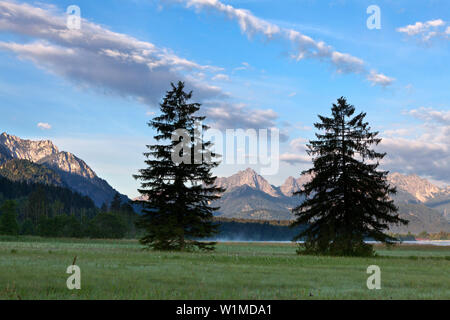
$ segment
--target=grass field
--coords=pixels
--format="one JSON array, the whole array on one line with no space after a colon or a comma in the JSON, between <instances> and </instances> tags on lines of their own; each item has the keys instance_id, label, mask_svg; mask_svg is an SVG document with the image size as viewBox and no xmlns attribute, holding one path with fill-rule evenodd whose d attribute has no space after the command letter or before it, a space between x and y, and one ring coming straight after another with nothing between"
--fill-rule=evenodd
<instances>
[{"instance_id":1,"label":"grass field","mask_svg":"<svg viewBox=\"0 0 450 320\"><path fill-rule=\"evenodd\" d=\"M2 238L0 242L0 299L337 299L450 299L450 247L401 245L391 250L377 246L378 258L352 258L301 256L296 255L294 244L246 243L220 243L214 253L174 253L143 251L137 241L125 240L90 240L23 238ZM81 269L81 290L68 290L66 286L66 268L71 265L76 255L76 263ZM366 270L369 265L378 265L381 269L381 290L368 290L366 286L367 277Z\"/></svg>"}]
</instances>

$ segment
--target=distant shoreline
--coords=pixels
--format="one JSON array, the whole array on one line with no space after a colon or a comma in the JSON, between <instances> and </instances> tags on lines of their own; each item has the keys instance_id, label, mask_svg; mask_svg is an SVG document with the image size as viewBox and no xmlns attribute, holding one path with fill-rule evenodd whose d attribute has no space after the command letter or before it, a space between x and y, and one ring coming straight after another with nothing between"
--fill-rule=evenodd
<instances>
[{"instance_id":1,"label":"distant shoreline","mask_svg":"<svg viewBox=\"0 0 450 320\"><path fill-rule=\"evenodd\" d=\"M401 241L395 244L400 245L425 245L446 246L450 246L450 240L417 240L413 241ZM254 240L256 241L246 240L227 240L229 239L217 240L211 239L211 241L215 241L219 243L263 243L284 244L295 244L294 242L290 241L260 241ZM367 243L376 244L374 245L382 244L382 243L374 241L364 241ZM298 243L303 243L303 241L298 241L295 243L300 244Z\"/></svg>"}]
</instances>

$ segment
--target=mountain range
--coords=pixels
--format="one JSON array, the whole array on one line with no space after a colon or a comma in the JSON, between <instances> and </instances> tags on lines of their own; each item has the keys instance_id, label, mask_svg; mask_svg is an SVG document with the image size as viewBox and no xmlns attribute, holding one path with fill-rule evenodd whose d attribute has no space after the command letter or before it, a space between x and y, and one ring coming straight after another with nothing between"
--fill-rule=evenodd
<instances>
[{"instance_id":1,"label":"mountain range","mask_svg":"<svg viewBox=\"0 0 450 320\"><path fill-rule=\"evenodd\" d=\"M88 195L98 207L105 203L109 204L117 191L104 180L98 177L94 171L82 160L70 152L60 151L50 140L38 141L26 140L3 132L0 136L0 175L10 180L15 181L37 182L52 185L66 187L83 195ZM281 186L275 186L269 183L265 178L249 168L228 177L219 177L216 181L217 185L226 188L226 192L212 205L220 207L217 216L228 218L233 218L267 220L290 220L295 219L290 210L302 202L302 197L292 194L301 189L304 184L310 180L311 176L288 177ZM388 176L389 183L397 187L397 194L392 196L399 209L400 216L410 221L409 226L392 226L390 231L401 233L411 232L417 234L424 230L429 232L450 231L450 187L441 188L416 175L405 175L398 173L393 173Z\"/></svg>"},{"instance_id":2,"label":"mountain range","mask_svg":"<svg viewBox=\"0 0 450 320\"><path fill-rule=\"evenodd\" d=\"M94 171L83 161L70 152L60 151L50 140L36 141L26 140L3 132L0 136L0 175L14 181L21 181L38 182L66 187L83 195L88 195L98 207L105 203L109 204L117 191L110 186L106 181L98 177Z\"/></svg>"},{"instance_id":3,"label":"mountain range","mask_svg":"<svg viewBox=\"0 0 450 320\"><path fill-rule=\"evenodd\" d=\"M294 220L291 209L302 202L302 197L292 194L300 190L303 185L310 180L311 176L304 175L297 178L288 177L282 185L278 187L271 184L252 169L248 168L229 177L221 177L216 180L216 184L227 189L220 199L212 204L220 207L217 216L232 218L269 220ZM428 181L415 175L403 175L399 173L393 173L388 176L388 182L397 187L398 193L392 197L399 208L399 215L411 222L406 226L391 226L391 231L401 233L411 232L416 234L425 230L429 232L450 231L450 214L450 188L439 188Z\"/></svg>"}]
</instances>

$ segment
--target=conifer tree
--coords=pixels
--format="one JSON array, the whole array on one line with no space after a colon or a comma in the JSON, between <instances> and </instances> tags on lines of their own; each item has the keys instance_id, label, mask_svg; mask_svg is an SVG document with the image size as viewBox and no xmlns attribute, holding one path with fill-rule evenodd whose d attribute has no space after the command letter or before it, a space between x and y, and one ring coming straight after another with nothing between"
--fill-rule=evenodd
<instances>
[{"instance_id":1,"label":"conifer tree","mask_svg":"<svg viewBox=\"0 0 450 320\"><path fill-rule=\"evenodd\" d=\"M214 242L202 242L198 239L209 237L217 232L217 226L212 220L214 211L219 208L210 206L211 202L219 198L224 189L214 186L215 178L210 171L219 164L212 160L218 156L210 151L211 141L203 141L203 134L199 135L197 125L206 118L196 115L201 105L197 103L189 103L193 92L185 93L183 82L179 82L176 86L171 82L172 89L168 91L160 106L161 115L156 117L147 124L158 132L154 137L156 144L146 146L150 151L145 153L147 168L141 170L134 177L141 181L141 188L137 190L147 200L138 202L143 206L143 214L137 222L137 226L146 230L145 236L140 239L141 243L156 250L186 250L195 247L206 250L214 249ZM173 135L176 130L182 130L189 135ZM203 133L209 128L201 123L200 128Z\"/></svg>"},{"instance_id":2,"label":"conifer tree","mask_svg":"<svg viewBox=\"0 0 450 320\"><path fill-rule=\"evenodd\" d=\"M371 146L380 144L381 140L378 136L378 132L372 132L368 123L364 119L367 113L360 113L354 116L355 110L354 106L348 104L345 98L341 96L332 107L332 117L319 116L320 122L313 124L318 129L324 132L316 135L317 140L309 141L307 153L313 158L313 167L301 173L312 175L312 180L295 194L305 196L305 202L293 209L296 219L292 226L307 225L306 229L294 238L294 240L305 240L304 249L299 249L299 253L306 253L336 255L370 255L374 254L372 246L363 241L368 238L388 244L392 244L396 239L383 232L392 224L407 224L406 220L400 218L397 213L397 209L389 195L395 194L396 189L388 184L387 179L388 172L377 170L380 161L387 154L374 151Z\"/></svg>"},{"instance_id":3,"label":"conifer tree","mask_svg":"<svg viewBox=\"0 0 450 320\"><path fill-rule=\"evenodd\" d=\"M19 226L17 222L16 203L12 200L8 200L3 203L0 209L0 234L7 235L19 235Z\"/></svg>"}]
</instances>

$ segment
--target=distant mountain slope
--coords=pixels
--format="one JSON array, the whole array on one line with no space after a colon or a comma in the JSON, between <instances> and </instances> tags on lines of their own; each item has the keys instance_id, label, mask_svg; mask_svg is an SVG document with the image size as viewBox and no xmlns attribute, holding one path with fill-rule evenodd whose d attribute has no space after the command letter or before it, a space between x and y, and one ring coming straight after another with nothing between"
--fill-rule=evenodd
<instances>
[{"instance_id":1,"label":"distant mountain slope","mask_svg":"<svg viewBox=\"0 0 450 320\"><path fill-rule=\"evenodd\" d=\"M92 169L82 160L70 153L66 152L59 152L59 153L48 156L38 161L38 163L42 164L53 170L61 176L66 184L72 189L82 194L90 196L93 199L97 206L101 206L104 203L110 203L116 192L106 181L98 177Z\"/></svg>"},{"instance_id":2,"label":"distant mountain slope","mask_svg":"<svg viewBox=\"0 0 450 320\"><path fill-rule=\"evenodd\" d=\"M212 204L215 206L220 206L217 216L231 218L258 219L261 220L289 220L293 219L292 213L289 210L299 203L299 198L287 197L283 195L276 197L274 197L260 190L244 184L245 185L233 187L229 192L224 193L220 199Z\"/></svg>"},{"instance_id":3,"label":"distant mountain slope","mask_svg":"<svg viewBox=\"0 0 450 320\"><path fill-rule=\"evenodd\" d=\"M212 204L220 207L216 215L220 217L248 219L271 220L291 220L295 218L291 213L290 209L301 204L302 200L299 196L292 196L293 192L298 191L306 182L310 181L311 176L302 176L298 178L290 177L279 187L271 185L261 176L251 169L246 169L229 177L218 178L217 184L228 188L220 200ZM442 194L442 190L434 186L427 181L416 176L405 176L398 174L394 174L388 178L392 185L397 186L398 192L392 197L399 208L400 216L410 221L409 226L392 226L391 231L403 233L411 232L418 233L425 230L429 232L450 231L450 224L441 213L426 206L432 202L423 203L418 199L433 199L437 201ZM441 204L436 202L437 206Z\"/></svg>"},{"instance_id":4,"label":"distant mountain slope","mask_svg":"<svg viewBox=\"0 0 450 320\"><path fill-rule=\"evenodd\" d=\"M436 233L441 231L450 232L450 222L446 219L437 211L427 207L422 204L400 203L396 203L399 209L399 213L400 217L405 219L409 221L409 226L393 226L389 229L393 232L398 233L403 233L410 232L414 234L417 234L423 231L426 231L432 233Z\"/></svg>"},{"instance_id":5,"label":"distant mountain slope","mask_svg":"<svg viewBox=\"0 0 450 320\"><path fill-rule=\"evenodd\" d=\"M0 163L3 163L9 160L13 159L8 149L0 143ZM1 140L1 135L0 138Z\"/></svg>"},{"instance_id":6,"label":"distant mountain slope","mask_svg":"<svg viewBox=\"0 0 450 320\"><path fill-rule=\"evenodd\" d=\"M95 205L91 198L88 197L75 192L68 188L51 185L42 184L30 182L24 182L12 181L4 177L0 176L0 199L5 200L10 200L27 198L38 190L42 190L45 196L49 203L56 201L62 204L65 213L68 214L74 210L83 209L89 210L93 215L96 210Z\"/></svg>"},{"instance_id":7,"label":"distant mountain slope","mask_svg":"<svg viewBox=\"0 0 450 320\"><path fill-rule=\"evenodd\" d=\"M92 179L96 178L95 172L82 160L70 153L64 151L53 154L47 156L34 162L45 165L51 168L56 169L88 179Z\"/></svg>"},{"instance_id":8,"label":"distant mountain slope","mask_svg":"<svg viewBox=\"0 0 450 320\"><path fill-rule=\"evenodd\" d=\"M63 187L66 187L66 185L63 181L62 177L52 170L42 165L34 163L28 160L20 159L15 159L4 162L0 166L0 175L12 181L19 182L38 183Z\"/></svg>"},{"instance_id":9,"label":"distant mountain slope","mask_svg":"<svg viewBox=\"0 0 450 320\"><path fill-rule=\"evenodd\" d=\"M287 178L285 182L280 187L281 192L286 196L291 196L296 192L300 190L302 186L311 180L311 175L309 175L305 174L296 179L295 178L291 176Z\"/></svg>"},{"instance_id":10,"label":"distant mountain slope","mask_svg":"<svg viewBox=\"0 0 450 320\"><path fill-rule=\"evenodd\" d=\"M277 187L272 185L263 177L250 168L245 169L229 177L224 177L216 179L216 185L227 188L226 192L222 196L222 198L212 204L220 207L216 216L231 218L253 219L266 220L291 220L294 218L291 212L292 208L298 205L301 201L301 197L291 197L293 189L297 190L300 186L294 178L288 179L290 184L289 187L285 182L285 187ZM297 180L301 183L305 180L302 178Z\"/></svg>"},{"instance_id":11,"label":"distant mountain slope","mask_svg":"<svg viewBox=\"0 0 450 320\"><path fill-rule=\"evenodd\" d=\"M429 200L424 204L428 207L436 210L442 213L445 218L449 221L450 221L450 197L448 193L438 195L434 198L430 200Z\"/></svg>"},{"instance_id":12,"label":"distant mountain slope","mask_svg":"<svg viewBox=\"0 0 450 320\"><path fill-rule=\"evenodd\" d=\"M450 186L445 188L440 188L426 180L421 178L416 175L403 175L399 173L394 173L387 176L390 183L397 187L398 194L393 197L396 201L405 201L411 203L421 203L430 208L438 211L450 221Z\"/></svg>"},{"instance_id":13,"label":"distant mountain slope","mask_svg":"<svg viewBox=\"0 0 450 320\"><path fill-rule=\"evenodd\" d=\"M14 136L3 133L0 136L0 165L11 159L15 159L28 160L32 162L46 167L54 171L56 175L61 177L63 183L73 190L87 196L91 197L97 206L101 206L104 202L109 203L116 192L105 180L99 178L95 173L85 162L69 152L60 152L56 146L49 140L39 141L24 140Z\"/></svg>"},{"instance_id":14,"label":"distant mountain slope","mask_svg":"<svg viewBox=\"0 0 450 320\"><path fill-rule=\"evenodd\" d=\"M405 191L400 189L397 186L397 193L391 196L397 204L397 202L411 203L416 204L421 203L418 199L409 193Z\"/></svg>"},{"instance_id":15,"label":"distant mountain slope","mask_svg":"<svg viewBox=\"0 0 450 320\"><path fill-rule=\"evenodd\" d=\"M441 193L441 189L428 181L419 177L416 175L403 175L399 173L393 173L388 176L388 181L399 189L407 192L415 197L418 201L425 202L433 198L438 194Z\"/></svg>"},{"instance_id":16,"label":"distant mountain slope","mask_svg":"<svg viewBox=\"0 0 450 320\"><path fill-rule=\"evenodd\" d=\"M239 172L227 178L228 177L217 178L215 184L220 187L226 188L228 191L232 191L234 188L246 185L257 190L259 190L274 197L278 197L282 195L280 192L265 179L261 176L257 174L254 170L249 168Z\"/></svg>"},{"instance_id":17,"label":"distant mountain slope","mask_svg":"<svg viewBox=\"0 0 450 320\"><path fill-rule=\"evenodd\" d=\"M280 186L280 190L284 195L288 196L292 196L294 192L300 190L301 186L294 177L291 176L287 178L283 185Z\"/></svg>"}]
</instances>

